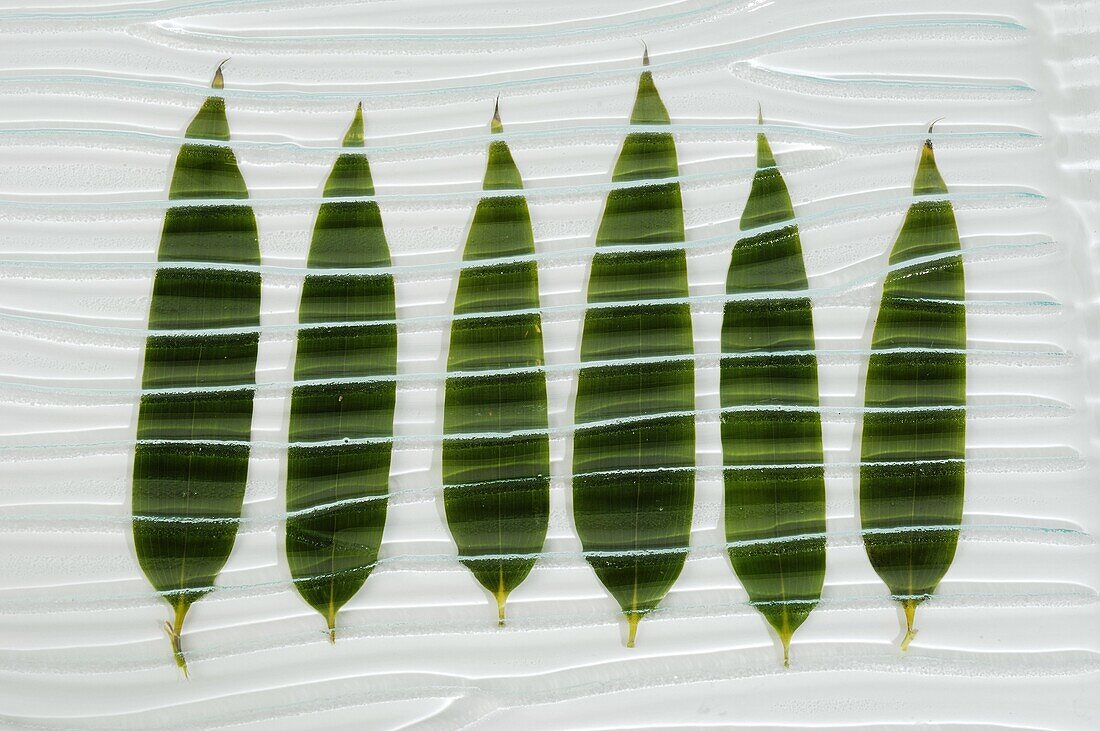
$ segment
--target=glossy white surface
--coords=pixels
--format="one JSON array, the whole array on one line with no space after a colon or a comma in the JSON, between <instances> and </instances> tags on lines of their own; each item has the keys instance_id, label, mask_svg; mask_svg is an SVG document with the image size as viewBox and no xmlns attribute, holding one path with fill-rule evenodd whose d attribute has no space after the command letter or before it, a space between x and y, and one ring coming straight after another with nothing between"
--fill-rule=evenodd
<instances>
[{"instance_id":1,"label":"glossy white surface","mask_svg":"<svg viewBox=\"0 0 1100 731\"><path fill-rule=\"evenodd\" d=\"M929 723L980 728L1092 729L1100 725L1100 642L1096 410L1100 123L1100 3L1017 0L845 0L665 1L223 0L67 4L37 0L32 6L0 1L0 726L19 729L332 728L622 729L901 726ZM587 261L636 86L641 41L649 43L655 79L672 117L681 161L696 342L699 470L692 556L661 612L643 621L636 650L624 648L625 623L581 556L569 509L569 434ZM193 606L185 630L192 680L179 677L160 626L168 612L136 567L129 527L129 483L148 300L170 168L184 127L206 94L211 71L224 57L232 142L256 205L264 261L263 326L249 487L241 533L217 592ZM291 589L281 546L282 476L296 309L305 257L321 187L357 100L366 106L367 144L398 280L400 374L391 506L380 567L341 614L341 639L329 647L321 620ZM815 300L828 471L829 560L824 601L794 638L792 669L784 672L775 640L746 600L723 552L716 357L726 270L751 178L758 102L796 206ZM966 524L958 554L937 598L918 610L919 635L906 656L898 652L899 617L860 546L855 502L861 374L889 246L901 223L924 128L941 115L934 136L940 168L953 193L967 264L970 408ZM548 360L554 480L547 555L509 601L510 625L498 630L492 600L459 564L442 516L438 451L446 338L461 247L479 191L493 101L498 93L509 142L526 182L538 246Z\"/></svg>"}]
</instances>

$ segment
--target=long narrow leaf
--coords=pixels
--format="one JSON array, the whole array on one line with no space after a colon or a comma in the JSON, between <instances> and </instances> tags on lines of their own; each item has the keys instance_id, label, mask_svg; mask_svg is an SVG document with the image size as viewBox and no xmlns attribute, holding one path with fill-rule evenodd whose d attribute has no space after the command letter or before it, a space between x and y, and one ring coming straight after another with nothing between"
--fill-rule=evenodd
<instances>
[{"instance_id":1,"label":"long narrow leaf","mask_svg":"<svg viewBox=\"0 0 1100 731\"><path fill-rule=\"evenodd\" d=\"M872 352L867 373L860 480L860 509L865 548L872 565L906 614L907 630L901 645L904 650L914 637L913 617L917 605L932 595L954 558L962 515L965 476L966 326L964 303L964 273L957 227L949 200L921 200L911 205L889 258L894 269L886 280L872 340ZM923 147L913 187L914 195L944 197L948 191L936 165L931 139ZM879 352L898 348L921 348L921 353ZM935 261L903 266L908 261L936 255Z\"/></svg>"},{"instance_id":2,"label":"long narrow leaf","mask_svg":"<svg viewBox=\"0 0 1100 731\"><path fill-rule=\"evenodd\" d=\"M444 428L445 435L464 435L443 441L442 468L447 521L463 561L478 581L497 599L499 624L504 624L506 597L528 576L544 544L549 516L549 440L547 434L508 436L510 432L547 429L547 398L544 372L533 370L520 373L449 377L446 382ZM460 275L454 309L455 315L479 315L455 320L451 327L448 372L540 367L544 361L536 262L530 260L464 268ZM463 261L529 256L536 252L526 198L518 194L483 198L478 204L464 250ZM522 180L505 140L493 140L489 147L489 158L483 186L485 190L522 190ZM493 134L503 132L498 110L492 121Z\"/></svg>"},{"instance_id":3,"label":"long narrow leaf","mask_svg":"<svg viewBox=\"0 0 1100 731\"><path fill-rule=\"evenodd\" d=\"M180 641L184 619L191 604L210 592L234 545L248 472L249 447L229 444L196 444L195 440L247 442L250 438L258 335L252 334L150 336L146 343L142 388L163 389L203 386L238 386L242 388L213 394L173 393L143 396L139 409L132 492L133 529L137 558L148 580L174 609L174 620L165 624L178 666L188 673ZM164 268L156 272L150 307L149 329L179 330L259 325L261 275L253 271ZM161 262L213 262L246 265L260 264L257 229L252 207L239 204L171 207L166 211L158 256ZM188 141L177 156L168 198L173 199L246 199L249 195L231 148ZM213 95L206 100L186 131L187 139L227 141L230 135L223 97ZM223 86L220 66L211 85L218 90Z\"/></svg>"},{"instance_id":4,"label":"long narrow leaf","mask_svg":"<svg viewBox=\"0 0 1100 731\"><path fill-rule=\"evenodd\" d=\"M798 228L794 223L775 227L794 218L789 194L764 133L757 136L757 170L741 222L741 230L769 227L767 231L744 237L734 247L726 287L727 294L770 293L783 296L729 301L725 308L722 332L722 353L737 355L721 363L721 407L750 407L744 410L724 411L721 422L724 457L725 471L725 528L731 562L753 603L779 635L784 647L784 663L789 664L790 639L819 601L825 573L825 490L821 424L818 412L818 382L811 300L801 294L808 288ZM801 351L790 355L750 355L777 351ZM776 406L798 407L794 410L776 410Z\"/></svg>"},{"instance_id":5,"label":"long narrow leaf","mask_svg":"<svg viewBox=\"0 0 1100 731\"><path fill-rule=\"evenodd\" d=\"M297 592L327 621L330 641L335 642L337 611L358 592L376 564L386 518L396 387L393 379L367 382L299 385L292 392L289 437L294 446L288 452L286 554ZM300 330L298 337L294 376L296 381L395 375L397 363L397 340L394 280L389 273L344 275L310 273L304 281L299 318L302 324L325 322L373 322ZM317 217L307 263L310 269L389 267L390 257L378 203L360 200L323 202ZM323 190L325 197L374 196L374 189L368 159L362 152L345 152L338 157ZM361 104L344 139L344 148L362 148L365 140ZM369 443L331 444L341 440L375 438ZM329 442L312 447L308 442Z\"/></svg>"},{"instance_id":6,"label":"long narrow leaf","mask_svg":"<svg viewBox=\"0 0 1100 731\"><path fill-rule=\"evenodd\" d=\"M619 603L629 623L628 646L633 646L639 620L658 606L681 572L687 554L693 506L695 473L694 370L690 360L659 361L593 366L580 370L575 410L576 430L573 447L573 507L577 529L589 562L604 585ZM661 248L595 254L588 286L589 304L624 303L620 306L591 308L584 318L581 361L602 361L693 354L691 315L688 304L663 301L688 296L685 250ZM608 197L596 241L597 247L621 244L669 244L685 240L681 193L678 182L659 182L678 175L676 147L669 132L634 132L627 136L612 176L615 182L635 185L613 190ZM631 124L669 124L669 117L648 69L641 74Z\"/></svg>"}]
</instances>

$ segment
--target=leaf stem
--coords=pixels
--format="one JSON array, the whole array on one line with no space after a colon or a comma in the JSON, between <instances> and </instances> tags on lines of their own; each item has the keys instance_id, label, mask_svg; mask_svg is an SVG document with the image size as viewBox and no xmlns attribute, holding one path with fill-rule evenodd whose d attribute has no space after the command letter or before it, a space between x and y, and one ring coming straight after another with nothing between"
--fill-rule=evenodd
<instances>
[{"instance_id":1,"label":"leaf stem","mask_svg":"<svg viewBox=\"0 0 1100 731\"><path fill-rule=\"evenodd\" d=\"M336 615L337 611L332 601L330 599L329 606L329 610L326 617L327 621L329 641L331 645L335 645L336 639Z\"/></svg>"},{"instance_id":2,"label":"leaf stem","mask_svg":"<svg viewBox=\"0 0 1100 731\"><path fill-rule=\"evenodd\" d=\"M642 617L642 613L635 611L631 611L627 616L629 630L628 631L628 637L626 645L629 649L635 647L638 626Z\"/></svg>"},{"instance_id":3,"label":"leaf stem","mask_svg":"<svg viewBox=\"0 0 1100 731\"><path fill-rule=\"evenodd\" d=\"M165 621L164 629L169 638L174 658L185 679L189 679L189 672L185 657L183 653L181 639L183 622L190 605L182 601L175 606L175 613L174 622Z\"/></svg>"},{"instance_id":4,"label":"leaf stem","mask_svg":"<svg viewBox=\"0 0 1100 731\"><path fill-rule=\"evenodd\" d=\"M503 627L505 624L505 606L508 594L502 585L494 594L497 603L498 611L498 627Z\"/></svg>"},{"instance_id":5,"label":"leaf stem","mask_svg":"<svg viewBox=\"0 0 1100 731\"><path fill-rule=\"evenodd\" d=\"M906 633L902 639L900 647L902 651L907 651L910 644L916 636L918 632L914 627L914 619L915 611L919 601L915 599L906 599L901 601L906 620Z\"/></svg>"}]
</instances>

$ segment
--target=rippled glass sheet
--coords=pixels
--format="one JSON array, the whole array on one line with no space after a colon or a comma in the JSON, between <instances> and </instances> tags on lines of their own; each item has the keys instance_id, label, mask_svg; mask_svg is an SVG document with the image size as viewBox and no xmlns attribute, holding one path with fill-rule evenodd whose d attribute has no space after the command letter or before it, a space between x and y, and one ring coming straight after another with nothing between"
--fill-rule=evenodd
<instances>
[{"instance_id":1,"label":"rippled glass sheet","mask_svg":"<svg viewBox=\"0 0 1100 731\"><path fill-rule=\"evenodd\" d=\"M928 723L1071 729L1095 728L1097 653L1095 382L1095 158L1096 3L1047 0L931 0L905 8L878 0L510 3L378 3L162 0L78 5L39 1L0 5L0 478L0 726L48 728L403 728L803 727ZM224 92L231 142L257 218L262 279L250 456L240 526L215 590L190 607L185 634L191 680L182 680L161 627L170 610L142 575L133 547L130 497L152 286L173 161L217 64L227 57ZM695 496L685 566L630 650L620 605L601 585L583 554L571 502L574 408L594 240L627 134L643 50L645 41L676 146L694 357ZM287 445L301 294L313 224L349 118L362 99L373 183L391 254L399 325L394 434L387 519L376 568L340 612L340 639L330 647L325 624L292 587L285 555ZM720 363L728 268L756 168L756 134L766 133L793 201L813 313L825 477L826 568L821 600L793 637L791 669L783 670L781 645L730 565L725 522ZM864 381L891 248L913 199L913 177L930 121L943 116L930 135L958 226L965 283L967 400L963 515L956 553L933 597L920 605L917 636L903 655L904 616L864 552L858 504ZM449 340L464 243L482 190L496 96L532 220L545 365L550 473L548 535L532 572L508 598L508 624L498 628L495 599L461 562L444 514L441 448Z\"/></svg>"}]
</instances>

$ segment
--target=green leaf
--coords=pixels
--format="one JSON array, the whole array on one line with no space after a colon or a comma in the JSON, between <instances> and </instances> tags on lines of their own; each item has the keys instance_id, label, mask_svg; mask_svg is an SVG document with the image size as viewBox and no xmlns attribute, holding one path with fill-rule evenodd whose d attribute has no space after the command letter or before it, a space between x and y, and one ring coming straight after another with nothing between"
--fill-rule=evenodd
<instances>
[{"instance_id":1,"label":"green leaf","mask_svg":"<svg viewBox=\"0 0 1100 731\"><path fill-rule=\"evenodd\" d=\"M965 476L966 326L964 303L964 272L953 208L947 200L921 200L911 205L889 258L893 269L886 280L874 332L867 375L860 478L860 507L864 544L872 565L906 613L907 630L901 646L905 649L914 636L913 617L917 605L932 595L954 558L962 515ZM914 184L914 195L943 197L949 192L936 166L931 139L923 146Z\"/></svg>"},{"instance_id":2,"label":"green leaf","mask_svg":"<svg viewBox=\"0 0 1100 731\"><path fill-rule=\"evenodd\" d=\"M659 181L679 175L675 145L669 132L634 132L627 136L612 176L615 182L637 182L609 193L596 241L597 247L628 245L632 250L597 252L592 262L581 348L582 362L652 358L648 363L626 362L587 366L579 372L573 451L573 507L577 529L589 562L604 585L619 603L629 623L628 646L633 646L639 620L658 606L682 570L689 545L695 479L694 370L692 361L662 359L693 354L690 305L662 300L688 297L685 249L646 246L684 242L684 224L679 183ZM641 74L631 123L637 125L670 123L649 69Z\"/></svg>"},{"instance_id":3,"label":"green leaf","mask_svg":"<svg viewBox=\"0 0 1100 731\"><path fill-rule=\"evenodd\" d=\"M258 334L156 334L147 338L142 384L144 389L177 389L208 386L237 386L241 389L210 393L165 393L144 395L139 408L132 491L133 531L138 561L148 580L174 610L174 620L165 624L178 666L188 673L180 642L184 619L191 604L211 591L232 549L239 523L248 468L250 439ZM259 326L260 276L256 271L183 268L159 268L154 279L149 318L150 330L190 330ZM260 257L256 223L251 206L237 205L173 206L166 211L158 256L159 261L259 265ZM187 141L177 156L168 198L173 199L247 199L248 193L231 148ZM230 138L223 97L211 96L206 100L186 131L187 139L224 141ZM221 88L220 66L212 87Z\"/></svg>"},{"instance_id":4,"label":"green leaf","mask_svg":"<svg viewBox=\"0 0 1100 731\"><path fill-rule=\"evenodd\" d=\"M377 562L386 517L396 388L397 339L394 279L390 273L341 275L317 273L305 277L300 307L300 324L371 322L299 330L294 376L296 382L329 379L378 379L295 386L291 399L287 487L286 555L297 592L327 621L330 640L335 642L337 611L359 591ZM312 270L390 267L390 255L377 202L360 200L323 203L317 217L307 263ZM324 189L325 197L374 196L374 189L368 159L363 153L347 152L338 156ZM361 104L343 142L345 147L363 147L364 140Z\"/></svg>"},{"instance_id":5,"label":"green leaf","mask_svg":"<svg viewBox=\"0 0 1100 731\"><path fill-rule=\"evenodd\" d=\"M544 545L549 515L549 445L543 345L539 308L538 276L533 233L526 198L519 194L484 197L478 204L464 249L463 262L528 256L523 261L464 267L460 274L454 309L456 317L451 328L445 396L442 465L446 517L463 563L497 600L499 624L504 624L506 597L527 577ZM522 190L522 180L505 140L493 140L489 147L489 158L483 185L484 190ZM498 109L491 126L493 134L502 132ZM498 371L521 368L528 370L508 373Z\"/></svg>"},{"instance_id":6,"label":"green leaf","mask_svg":"<svg viewBox=\"0 0 1100 731\"><path fill-rule=\"evenodd\" d=\"M721 399L723 410L721 425L725 470L725 528L731 562L751 601L779 635L784 647L784 663L789 664L790 638L819 602L825 571L825 491L822 438L818 394L817 365L811 301L803 295L808 286L797 224L785 224L795 218L789 195L764 133L757 136L757 170L741 222L741 230L766 229L739 239L733 250L726 289L728 295L747 295L751 298L730 300L725 306L722 334Z\"/></svg>"}]
</instances>

